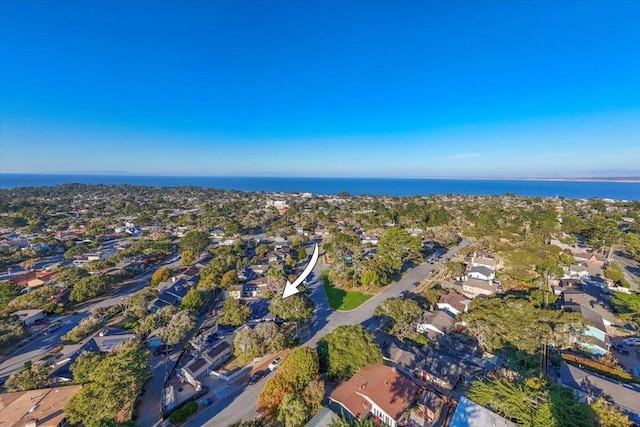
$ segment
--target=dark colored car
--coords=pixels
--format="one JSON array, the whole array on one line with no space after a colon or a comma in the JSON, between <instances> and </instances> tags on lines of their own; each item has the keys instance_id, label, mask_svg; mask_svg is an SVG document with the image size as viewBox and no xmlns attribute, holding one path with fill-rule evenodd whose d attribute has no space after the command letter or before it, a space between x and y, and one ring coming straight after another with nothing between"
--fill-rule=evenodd
<instances>
[{"instance_id":1,"label":"dark colored car","mask_svg":"<svg viewBox=\"0 0 640 427\"><path fill-rule=\"evenodd\" d=\"M420 282L414 282L412 286L415 287L419 286L420 284Z\"/></svg>"},{"instance_id":2,"label":"dark colored car","mask_svg":"<svg viewBox=\"0 0 640 427\"><path fill-rule=\"evenodd\" d=\"M247 384L252 385L258 382L261 378L265 376L268 372L267 370L261 370L263 371L259 371L250 376L250 377Z\"/></svg>"},{"instance_id":3,"label":"dark colored car","mask_svg":"<svg viewBox=\"0 0 640 427\"><path fill-rule=\"evenodd\" d=\"M611 345L612 348L616 351L621 354L626 355L630 354L629 348L624 345L625 344L613 342Z\"/></svg>"},{"instance_id":4,"label":"dark colored car","mask_svg":"<svg viewBox=\"0 0 640 427\"><path fill-rule=\"evenodd\" d=\"M404 298L408 295L408 291L404 290L406 291L402 291L400 294L400 298Z\"/></svg>"}]
</instances>

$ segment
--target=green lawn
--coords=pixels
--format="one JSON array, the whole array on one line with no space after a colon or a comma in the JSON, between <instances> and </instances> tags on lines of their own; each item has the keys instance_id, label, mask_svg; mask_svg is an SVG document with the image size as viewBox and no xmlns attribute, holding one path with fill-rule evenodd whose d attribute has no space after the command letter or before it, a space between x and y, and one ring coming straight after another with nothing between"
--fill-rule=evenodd
<instances>
[{"instance_id":1,"label":"green lawn","mask_svg":"<svg viewBox=\"0 0 640 427\"><path fill-rule=\"evenodd\" d=\"M369 299L372 296L358 291L347 291L334 287L330 282L328 278L328 274L322 274L322 279L326 295L330 305L333 309L341 311L348 311L356 308Z\"/></svg>"}]
</instances>

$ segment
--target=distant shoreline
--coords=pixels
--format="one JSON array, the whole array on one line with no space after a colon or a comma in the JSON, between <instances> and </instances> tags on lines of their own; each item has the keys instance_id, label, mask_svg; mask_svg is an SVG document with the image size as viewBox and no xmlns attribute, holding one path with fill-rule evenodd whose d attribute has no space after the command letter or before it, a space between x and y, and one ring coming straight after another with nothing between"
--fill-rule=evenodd
<instances>
[{"instance_id":1,"label":"distant shoreline","mask_svg":"<svg viewBox=\"0 0 640 427\"><path fill-rule=\"evenodd\" d=\"M397 177L377 176L291 176L265 175L163 175L155 174L115 173L102 172L90 173L80 172L72 173L56 172L58 173L0 173L0 177L5 176L38 176L103 177L160 178L183 179L276 179L333 180L337 179L344 180L369 180L373 179L382 180L445 180L468 181L497 181L560 182L600 182L623 183L640 183L640 176L618 177L519 177L515 178L499 177L459 177L401 176Z\"/></svg>"}]
</instances>

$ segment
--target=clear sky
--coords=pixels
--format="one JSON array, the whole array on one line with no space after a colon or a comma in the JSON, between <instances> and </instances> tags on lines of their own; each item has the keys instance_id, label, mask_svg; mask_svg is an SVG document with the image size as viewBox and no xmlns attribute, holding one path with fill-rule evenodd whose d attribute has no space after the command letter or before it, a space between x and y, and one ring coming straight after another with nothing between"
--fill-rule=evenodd
<instances>
[{"instance_id":1,"label":"clear sky","mask_svg":"<svg viewBox=\"0 0 640 427\"><path fill-rule=\"evenodd\" d=\"M0 172L114 172L171 175L210 175L472 177L592 176L640 173L640 1L370 1L205 1L2 0L0 11Z\"/></svg>"}]
</instances>

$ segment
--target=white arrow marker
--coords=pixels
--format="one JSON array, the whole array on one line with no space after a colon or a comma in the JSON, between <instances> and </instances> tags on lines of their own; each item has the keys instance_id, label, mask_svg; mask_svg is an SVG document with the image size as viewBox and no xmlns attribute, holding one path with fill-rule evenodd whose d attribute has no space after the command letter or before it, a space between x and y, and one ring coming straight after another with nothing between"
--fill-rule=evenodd
<instances>
[{"instance_id":1,"label":"white arrow marker","mask_svg":"<svg viewBox=\"0 0 640 427\"><path fill-rule=\"evenodd\" d=\"M300 276L292 283L287 281L283 294L283 299L296 294L300 291L297 288L306 278L312 271L318 259L318 246L316 242L314 249L311 259L309 263L305 268Z\"/></svg>"}]
</instances>

